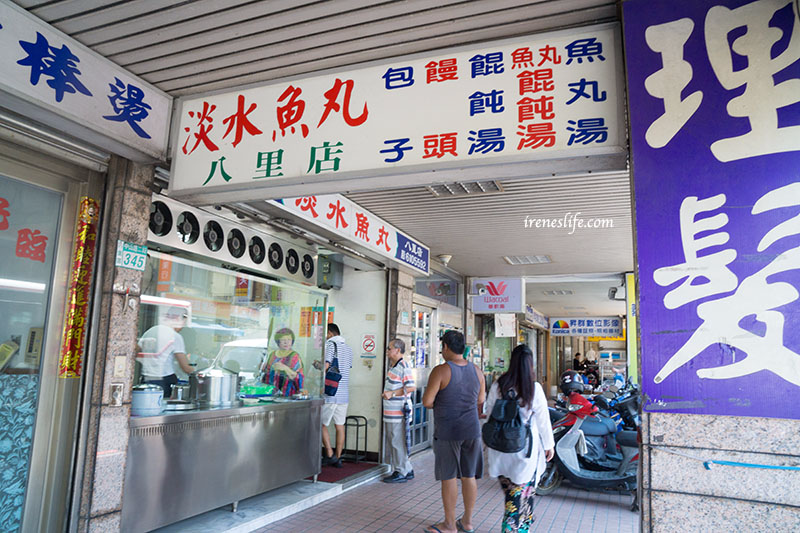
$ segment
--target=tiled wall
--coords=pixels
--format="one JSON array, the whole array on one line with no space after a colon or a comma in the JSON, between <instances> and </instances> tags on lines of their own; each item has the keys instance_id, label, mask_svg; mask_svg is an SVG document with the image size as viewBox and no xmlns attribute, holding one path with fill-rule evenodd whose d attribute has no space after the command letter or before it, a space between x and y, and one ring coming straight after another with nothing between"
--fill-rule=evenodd
<instances>
[{"instance_id":1,"label":"tiled wall","mask_svg":"<svg viewBox=\"0 0 800 533\"><path fill-rule=\"evenodd\" d=\"M795 420L697 415L645 413L643 419L642 489L643 533L735 531L756 531L789 532L800 531L800 471L710 464L707 470L704 461L728 461L755 465L800 466L800 421Z\"/></svg>"}]
</instances>

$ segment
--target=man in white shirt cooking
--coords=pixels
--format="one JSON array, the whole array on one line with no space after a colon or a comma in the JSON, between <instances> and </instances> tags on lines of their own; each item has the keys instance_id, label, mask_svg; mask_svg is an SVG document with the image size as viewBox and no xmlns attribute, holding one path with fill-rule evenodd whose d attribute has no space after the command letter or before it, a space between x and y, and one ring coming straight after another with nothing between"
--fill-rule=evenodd
<instances>
[{"instance_id":1,"label":"man in white shirt cooking","mask_svg":"<svg viewBox=\"0 0 800 533\"><path fill-rule=\"evenodd\" d=\"M138 341L137 361L141 363L142 369L143 382L161 386L164 392L164 398L168 398L171 394L172 385L177 384L178 380L173 367L173 360L177 361L181 369L188 374L192 373L194 369L189 363L183 338L179 332L186 324L188 316L187 310L181 307L173 306L168 309L164 317L163 324L156 325L147 330Z\"/></svg>"}]
</instances>

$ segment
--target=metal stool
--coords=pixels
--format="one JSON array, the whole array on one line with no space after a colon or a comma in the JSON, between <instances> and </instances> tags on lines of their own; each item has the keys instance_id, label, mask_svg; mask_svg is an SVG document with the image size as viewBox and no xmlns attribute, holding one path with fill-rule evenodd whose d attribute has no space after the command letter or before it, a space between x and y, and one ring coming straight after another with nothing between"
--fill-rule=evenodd
<instances>
[{"instance_id":1,"label":"metal stool","mask_svg":"<svg viewBox=\"0 0 800 533\"><path fill-rule=\"evenodd\" d=\"M352 460L356 463L366 458L367 446L367 417L352 415L346 417L345 428L345 440L344 447L346 450L351 449L348 445L348 429L354 428L356 433L355 440L354 453L343 453L341 457ZM364 431L364 435L363 452L358 448L361 438L360 434L362 427Z\"/></svg>"}]
</instances>

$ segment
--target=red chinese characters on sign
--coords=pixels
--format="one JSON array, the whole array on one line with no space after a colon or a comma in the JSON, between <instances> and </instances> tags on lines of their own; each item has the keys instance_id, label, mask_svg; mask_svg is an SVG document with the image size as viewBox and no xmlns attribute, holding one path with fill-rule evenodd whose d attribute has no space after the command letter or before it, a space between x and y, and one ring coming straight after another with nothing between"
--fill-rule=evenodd
<instances>
[{"instance_id":1,"label":"red chinese characters on sign","mask_svg":"<svg viewBox=\"0 0 800 533\"><path fill-rule=\"evenodd\" d=\"M441 82L458 79L457 70L457 58L449 58L436 61L431 61L425 65L426 71L426 83Z\"/></svg>"},{"instance_id":2,"label":"red chinese characters on sign","mask_svg":"<svg viewBox=\"0 0 800 533\"><path fill-rule=\"evenodd\" d=\"M532 72L526 70L517 75L519 82L519 94L523 95L527 93L535 93L545 91L554 91L553 73L552 69L538 69Z\"/></svg>"},{"instance_id":3,"label":"red chinese characters on sign","mask_svg":"<svg viewBox=\"0 0 800 533\"><path fill-rule=\"evenodd\" d=\"M311 196L309 197L303 197L295 199L295 205L299 207L303 211L308 211L314 218L318 218L318 214L315 209L317 202L316 196Z\"/></svg>"},{"instance_id":4,"label":"red chinese characters on sign","mask_svg":"<svg viewBox=\"0 0 800 533\"><path fill-rule=\"evenodd\" d=\"M334 220L335 226L336 228L340 228L340 223L342 228L346 228L350 225L345 221L344 214L345 210L346 210L344 205L342 205L340 200L337 200L335 204L330 202L329 206L332 210L326 215L329 220Z\"/></svg>"},{"instance_id":5,"label":"red chinese characters on sign","mask_svg":"<svg viewBox=\"0 0 800 533\"><path fill-rule=\"evenodd\" d=\"M513 69L518 64L528 68L517 75L519 96L524 96L517 103L518 131L516 132L520 137L517 149L536 149L542 147L551 147L555 145L555 132L553 123L548 121L555 119L554 96L547 94L541 94L555 91L553 68L534 68L535 60L532 52L527 48L521 48L511 54L515 62ZM547 45L538 49L538 62L535 66L540 67L547 63L554 65L560 64L562 60L556 47ZM532 121L540 121L535 123L523 124Z\"/></svg>"},{"instance_id":6,"label":"red chinese characters on sign","mask_svg":"<svg viewBox=\"0 0 800 533\"><path fill-rule=\"evenodd\" d=\"M0 231L8 229L9 225L8 218L10 217L10 213L7 209L11 204L4 198L0 197Z\"/></svg>"},{"instance_id":7,"label":"red chinese characters on sign","mask_svg":"<svg viewBox=\"0 0 800 533\"><path fill-rule=\"evenodd\" d=\"M202 112L189 111L188 114L190 118L197 118L197 131L187 136L182 148L183 153L187 155L191 154L198 146L202 142L205 147L211 152L219 150L218 146L207 136L213 128L213 119L210 114L216 109L216 105L209 105L208 102L203 102L203 108ZM194 144L187 152L187 147L193 137L195 141ZM185 127L184 132L190 132L191 128Z\"/></svg>"},{"instance_id":8,"label":"red chinese characters on sign","mask_svg":"<svg viewBox=\"0 0 800 533\"><path fill-rule=\"evenodd\" d=\"M521 136L518 146L518 150L525 148L535 149L541 147L550 147L555 145L555 131L552 123L541 123L537 124L519 125L517 134Z\"/></svg>"},{"instance_id":9,"label":"red chinese characters on sign","mask_svg":"<svg viewBox=\"0 0 800 533\"><path fill-rule=\"evenodd\" d=\"M223 135L223 140L235 128L234 140L231 146L236 147L242 139L245 130L252 136L262 134L262 131L252 124L252 122L248 119L248 115L257 108L257 104L252 103L245 112L244 109L245 99L243 95L238 95L236 112L223 120L223 124L227 124L228 128Z\"/></svg>"},{"instance_id":10,"label":"red chinese characters on sign","mask_svg":"<svg viewBox=\"0 0 800 533\"><path fill-rule=\"evenodd\" d=\"M512 70L519 68L531 68L535 66L533 54L529 47L523 47L513 51L511 54L512 60Z\"/></svg>"},{"instance_id":11,"label":"red chinese characters on sign","mask_svg":"<svg viewBox=\"0 0 800 533\"><path fill-rule=\"evenodd\" d=\"M380 226L382 227L378 230L379 238L377 242L376 241L376 246L384 245L386 251L391 253L391 249L388 242L388 237L389 233L386 231L384 226Z\"/></svg>"},{"instance_id":12,"label":"red chinese characters on sign","mask_svg":"<svg viewBox=\"0 0 800 533\"><path fill-rule=\"evenodd\" d=\"M295 132L295 125L302 119L305 109L305 101L299 98L302 92L301 88L290 85L281 95L276 102L280 103L287 100L284 104L277 106L276 110L278 125L281 132L281 136L285 136L288 129L293 135ZM303 138L307 137L309 130L307 124L298 124ZM276 131L273 131L272 140L276 141Z\"/></svg>"},{"instance_id":13,"label":"red chinese characters on sign","mask_svg":"<svg viewBox=\"0 0 800 533\"><path fill-rule=\"evenodd\" d=\"M324 93L327 100L324 106L324 111L320 120L316 127L319 128L326 120L331 111L337 112L341 111L343 118L349 126L354 127L361 125L368 119L368 108L365 101L362 113L357 117L353 117L350 113L350 100L354 86L353 80L349 80L343 81L337 78L334 83L333 87ZM343 104L341 106L337 101L342 88L344 88Z\"/></svg>"},{"instance_id":14,"label":"red chinese characters on sign","mask_svg":"<svg viewBox=\"0 0 800 533\"><path fill-rule=\"evenodd\" d=\"M79 378L81 374L88 315L89 295L97 234L97 224L99 213L99 202L85 196L81 201L79 218L76 230L75 245L68 296L68 307L66 316L59 362L59 378Z\"/></svg>"},{"instance_id":15,"label":"red chinese characters on sign","mask_svg":"<svg viewBox=\"0 0 800 533\"><path fill-rule=\"evenodd\" d=\"M44 263L46 258L45 254L48 237L40 232L39 230L21 229L18 232L15 254L17 257L26 258Z\"/></svg>"},{"instance_id":16,"label":"red chinese characters on sign","mask_svg":"<svg viewBox=\"0 0 800 533\"><path fill-rule=\"evenodd\" d=\"M356 213L356 223L355 236L369 242L368 233L369 228L369 224L368 217L362 213Z\"/></svg>"},{"instance_id":17,"label":"red chinese characters on sign","mask_svg":"<svg viewBox=\"0 0 800 533\"><path fill-rule=\"evenodd\" d=\"M553 64L561 64L562 59L555 47L548 45L539 49L540 60L536 66L541 66L546 63L549 62Z\"/></svg>"},{"instance_id":18,"label":"red chinese characters on sign","mask_svg":"<svg viewBox=\"0 0 800 533\"><path fill-rule=\"evenodd\" d=\"M453 132L436 135L428 135L423 137L424 145L424 150L423 159L432 157L441 158L448 154L452 155L457 157L456 147L457 139L457 132Z\"/></svg>"}]
</instances>

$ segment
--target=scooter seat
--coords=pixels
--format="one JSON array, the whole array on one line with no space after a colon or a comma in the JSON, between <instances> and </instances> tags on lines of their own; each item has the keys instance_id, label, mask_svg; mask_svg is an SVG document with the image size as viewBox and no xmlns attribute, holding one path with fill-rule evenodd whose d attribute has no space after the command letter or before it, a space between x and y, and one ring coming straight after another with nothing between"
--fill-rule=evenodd
<instances>
[{"instance_id":1,"label":"scooter seat","mask_svg":"<svg viewBox=\"0 0 800 533\"><path fill-rule=\"evenodd\" d=\"M581 430L583 430L584 434L588 436L601 436L609 434L613 434L616 430L616 426L613 420L603 417L587 417L581 426Z\"/></svg>"},{"instance_id":2,"label":"scooter seat","mask_svg":"<svg viewBox=\"0 0 800 533\"><path fill-rule=\"evenodd\" d=\"M638 440L636 431L621 431L616 435L616 439L617 443L621 446L632 447L638 447Z\"/></svg>"}]
</instances>

